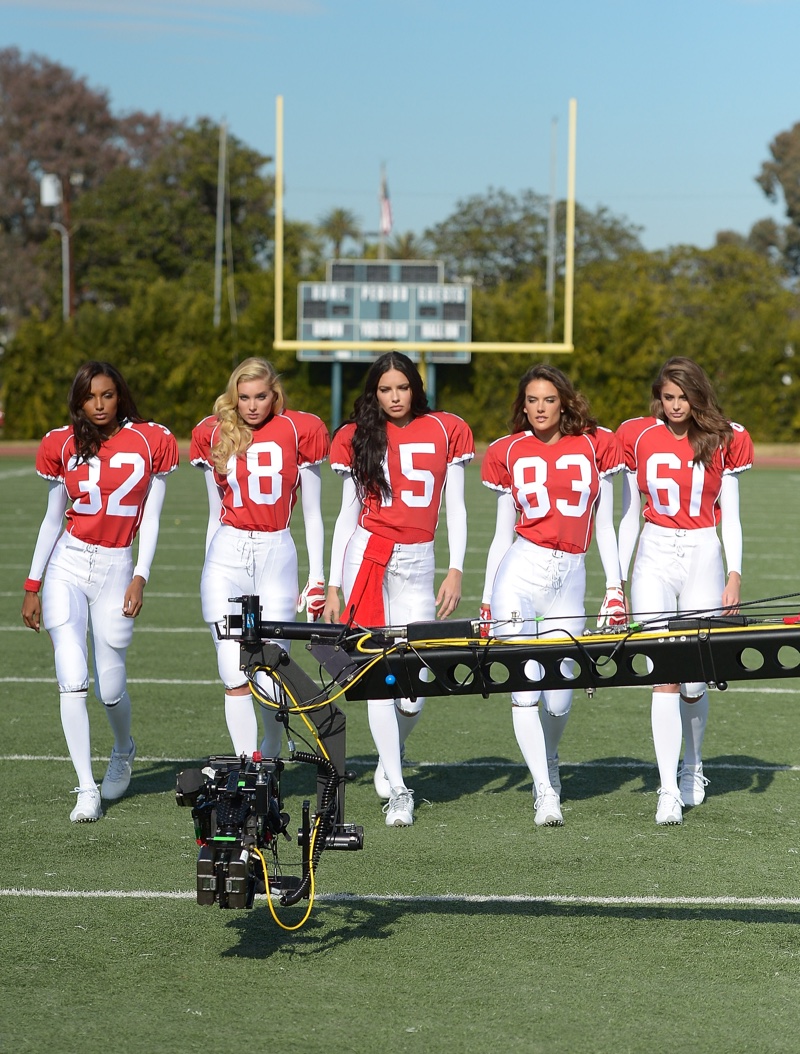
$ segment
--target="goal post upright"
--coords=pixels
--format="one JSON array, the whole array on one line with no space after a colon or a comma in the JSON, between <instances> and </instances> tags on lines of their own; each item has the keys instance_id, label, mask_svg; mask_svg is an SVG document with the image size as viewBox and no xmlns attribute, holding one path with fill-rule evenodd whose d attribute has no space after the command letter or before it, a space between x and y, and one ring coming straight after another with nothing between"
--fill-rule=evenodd
<instances>
[{"instance_id":1,"label":"goal post upright","mask_svg":"<svg viewBox=\"0 0 800 1054\"><path fill-rule=\"evenodd\" d=\"M574 351L573 331L575 209L577 100L573 98L569 102L568 171L566 209L564 289L564 317L563 338L562 342L484 342L368 340L304 339L285 339L283 333L284 293L284 202L283 95L276 98L275 200L274 295L274 349L284 351L316 350L332 352L352 350L356 346L360 351L380 353L399 349L424 353L443 352L567 354Z\"/></svg>"}]
</instances>

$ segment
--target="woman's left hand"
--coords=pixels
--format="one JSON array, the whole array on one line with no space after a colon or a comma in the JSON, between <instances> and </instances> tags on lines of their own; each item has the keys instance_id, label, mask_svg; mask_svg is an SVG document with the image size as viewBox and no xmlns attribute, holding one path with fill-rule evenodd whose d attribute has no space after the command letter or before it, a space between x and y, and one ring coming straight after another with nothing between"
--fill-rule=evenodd
<instances>
[{"instance_id":1,"label":"woman's left hand","mask_svg":"<svg viewBox=\"0 0 800 1054\"><path fill-rule=\"evenodd\" d=\"M455 611L461 599L462 581L462 571L451 568L448 572L439 589L436 600L437 612L437 617L441 619L446 618Z\"/></svg>"},{"instance_id":2,"label":"woman's left hand","mask_svg":"<svg viewBox=\"0 0 800 1054\"><path fill-rule=\"evenodd\" d=\"M731 572L728 576L727 582L722 595L722 606L723 614L735 614L739 612L740 607L741 585L741 576L736 572Z\"/></svg>"},{"instance_id":3,"label":"woman's left hand","mask_svg":"<svg viewBox=\"0 0 800 1054\"><path fill-rule=\"evenodd\" d=\"M136 618L142 609L143 603L143 593L146 582L144 578L137 575L132 580L126 590L123 602L122 612L125 617Z\"/></svg>"}]
</instances>

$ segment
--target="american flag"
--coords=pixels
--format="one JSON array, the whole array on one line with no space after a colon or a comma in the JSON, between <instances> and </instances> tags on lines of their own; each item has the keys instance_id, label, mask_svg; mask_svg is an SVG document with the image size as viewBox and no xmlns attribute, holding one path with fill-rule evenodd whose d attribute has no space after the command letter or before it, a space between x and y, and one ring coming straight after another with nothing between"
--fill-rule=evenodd
<instances>
[{"instance_id":1,"label":"american flag","mask_svg":"<svg viewBox=\"0 0 800 1054\"><path fill-rule=\"evenodd\" d=\"M393 220L385 169L382 169L381 176L380 199L380 232L381 236L387 236L391 233Z\"/></svg>"}]
</instances>

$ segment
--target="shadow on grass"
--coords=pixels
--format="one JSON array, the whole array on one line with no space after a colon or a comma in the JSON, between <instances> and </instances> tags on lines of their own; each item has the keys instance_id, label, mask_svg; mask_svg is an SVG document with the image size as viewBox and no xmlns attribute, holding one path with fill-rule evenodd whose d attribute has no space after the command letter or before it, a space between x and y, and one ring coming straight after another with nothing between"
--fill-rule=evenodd
<instances>
[{"instance_id":1,"label":"shadow on grass","mask_svg":"<svg viewBox=\"0 0 800 1054\"><path fill-rule=\"evenodd\" d=\"M530 776L523 764L509 766L508 758L486 756L472 759L462 767L457 765L415 767L412 762L407 766L406 779L418 801L424 799L441 803L454 802L480 792L495 794L516 791L531 794ZM623 756L611 756L582 763L561 765L562 801L578 802L615 793L633 780L641 781L637 793L652 794L659 788L658 772L654 763ZM771 762L749 755L718 755L704 760L704 770L710 781L709 798L737 792L766 793L778 772L791 770L791 765ZM135 768L127 796L174 793L176 776L181 769L202 766L206 758L199 758L195 761L178 764L172 761L142 763ZM288 767L283 779L284 793L313 794L313 774ZM372 773L371 769L357 779L362 788L371 787ZM104 802L105 810L115 807L116 802Z\"/></svg>"},{"instance_id":2,"label":"shadow on grass","mask_svg":"<svg viewBox=\"0 0 800 1054\"><path fill-rule=\"evenodd\" d=\"M539 919L645 922L699 922L796 926L800 920L800 910L787 907L716 905L571 904L567 903L459 902L434 897L398 899L387 902L353 896L349 903L322 903L315 906L308 921L300 930L288 932L278 927L262 900L250 912L233 914L227 927L238 936L238 944L221 953L222 958L264 959L276 954L295 956L320 955L353 942L390 940L397 935L398 924L405 916L468 919ZM284 925L294 925L302 916L295 908L291 916L277 911Z\"/></svg>"}]
</instances>

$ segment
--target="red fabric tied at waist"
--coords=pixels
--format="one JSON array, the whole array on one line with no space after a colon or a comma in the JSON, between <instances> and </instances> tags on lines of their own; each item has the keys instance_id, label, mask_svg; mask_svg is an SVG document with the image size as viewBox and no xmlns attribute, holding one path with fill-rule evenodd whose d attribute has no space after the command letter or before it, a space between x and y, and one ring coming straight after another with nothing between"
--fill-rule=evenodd
<instances>
[{"instance_id":1,"label":"red fabric tied at waist","mask_svg":"<svg viewBox=\"0 0 800 1054\"><path fill-rule=\"evenodd\" d=\"M364 551L360 567L351 591L345 605L345 622L352 622L365 627L385 626L385 612L383 598L383 582L386 569L394 548L394 543L384 538L371 534Z\"/></svg>"}]
</instances>

